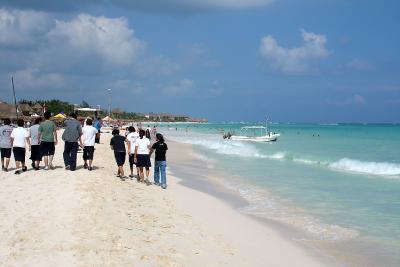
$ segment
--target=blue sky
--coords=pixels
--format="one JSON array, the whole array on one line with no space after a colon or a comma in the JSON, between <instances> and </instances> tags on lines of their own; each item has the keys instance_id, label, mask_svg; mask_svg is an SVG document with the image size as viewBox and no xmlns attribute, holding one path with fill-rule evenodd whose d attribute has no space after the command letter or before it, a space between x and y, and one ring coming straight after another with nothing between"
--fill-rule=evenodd
<instances>
[{"instance_id":1,"label":"blue sky","mask_svg":"<svg viewBox=\"0 0 400 267\"><path fill-rule=\"evenodd\" d=\"M268 116L274 121L307 122L400 122L400 24L400 3L396 1L376 1L308 0L300 1L278 0L174 0L56 1L0 0L0 100L12 101L10 75L14 75L18 99L60 98L79 104L83 99L93 105L107 106L107 88L112 88L112 106L139 112L170 112L208 118L212 121L259 121Z\"/></svg>"}]
</instances>

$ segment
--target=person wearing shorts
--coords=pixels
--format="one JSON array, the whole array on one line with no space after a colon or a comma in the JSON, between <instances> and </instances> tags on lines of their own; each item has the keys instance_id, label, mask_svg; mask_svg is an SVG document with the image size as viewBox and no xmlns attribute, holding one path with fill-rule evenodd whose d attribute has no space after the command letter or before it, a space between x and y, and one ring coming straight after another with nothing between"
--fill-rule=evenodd
<instances>
[{"instance_id":1,"label":"person wearing shorts","mask_svg":"<svg viewBox=\"0 0 400 267\"><path fill-rule=\"evenodd\" d=\"M40 147L39 131L40 123L43 120L40 117L35 119L34 123L35 124L30 127L29 132L31 147L31 154L30 158L32 161L32 166L35 170L39 170L39 165L42 158Z\"/></svg>"},{"instance_id":2,"label":"person wearing shorts","mask_svg":"<svg viewBox=\"0 0 400 267\"><path fill-rule=\"evenodd\" d=\"M111 139L110 144L111 148L114 152L115 159L118 167L118 172L117 176L121 178L121 179L125 179L124 171L123 166L125 164L126 154L126 150L125 146L126 138L120 135L119 129L114 129L112 132L113 137Z\"/></svg>"},{"instance_id":3,"label":"person wearing shorts","mask_svg":"<svg viewBox=\"0 0 400 267\"><path fill-rule=\"evenodd\" d=\"M130 169L130 173L129 177L132 178L134 177L133 173L135 162L134 163L135 144L138 137L139 139L139 134L138 134L133 126L130 126L128 129L129 133L126 138L128 150L129 160ZM139 169L135 167L136 169L137 175L138 180L139 178Z\"/></svg>"},{"instance_id":4,"label":"person wearing shorts","mask_svg":"<svg viewBox=\"0 0 400 267\"><path fill-rule=\"evenodd\" d=\"M54 122L50 121L51 115L52 114L48 111L47 110L44 114L45 121L42 122L39 127L39 135L41 155L42 155L45 165L45 170L51 169L55 169L54 168L53 164L52 164L55 152L55 145L57 145L58 141L57 137L56 126Z\"/></svg>"},{"instance_id":5,"label":"person wearing shorts","mask_svg":"<svg viewBox=\"0 0 400 267\"><path fill-rule=\"evenodd\" d=\"M28 170L25 164L26 148L26 144L27 142L29 148L30 146L29 133L23 128L24 124L24 120L22 119L18 119L17 124L18 127L14 129L13 130L10 137L11 137L11 141L13 145L13 151L16 164L16 169L15 174L19 174ZM20 166L23 167L19 171Z\"/></svg>"},{"instance_id":6,"label":"person wearing shorts","mask_svg":"<svg viewBox=\"0 0 400 267\"><path fill-rule=\"evenodd\" d=\"M150 174L150 170L151 164L149 152L150 152L150 141L149 139L145 137L145 132L142 128L139 132L139 138L137 138L135 145L135 157L136 167L140 168L139 169L139 172L140 182L146 182L147 184L151 184L148 179L148 178ZM146 179L145 181L143 168L147 169L146 170Z\"/></svg>"},{"instance_id":7,"label":"person wearing shorts","mask_svg":"<svg viewBox=\"0 0 400 267\"><path fill-rule=\"evenodd\" d=\"M2 171L3 171L7 172L10 161L12 148L11 137L10 137L13 130L11 126L10 127L11 121L11 120L7 118L4 121L4 125L0 127L0 147L1 159Z\"/></svg>"},{"instance_id":8,"label":"person wearing shorts","mask_svg":"<svg viewBox=\"0 0 400 267\"><path fill-rule=\"evenodd\" d=\"M93 121L89 117L86 121L86 127L85 125L82 129L83 148L83 152L84 168L90 170L88 171L93 171L92 165L94 153L94 148L96 135L98 131L97 130L96 128L92 126Z\"/></svg>"}]
</instances>

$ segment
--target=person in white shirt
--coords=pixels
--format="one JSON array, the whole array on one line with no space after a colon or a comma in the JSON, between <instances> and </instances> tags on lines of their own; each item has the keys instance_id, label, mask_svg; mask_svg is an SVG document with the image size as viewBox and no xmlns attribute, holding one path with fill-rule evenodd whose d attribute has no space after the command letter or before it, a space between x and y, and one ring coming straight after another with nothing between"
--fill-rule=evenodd
<instances>
[{"instance_id":1,"label":"person in white shirt","mask_svg":"<svg viewBox=\"0 0 400 267\"><path fill-rule=\"evenodd\" d=\"M39 170L39 165L42 158L40 147L39 129L42 118L41 119L40 117L35 119L34 123L35 124L30 127L29 132L31 147L31 155L30 159L32 160L32 166L35 170Z\"/></svg>"},{"instance_id":2,"label":"person in white shirt","mask_svg":"<svg viewBox=\"0 0 400 267\"><path fill-rule=\"evenodd\" d=\"M95 127L91 126L93 122L91 118L86 119L86 127L85 125L82 129L83 148L83 152L84 168L90 170L88 171L93 171L92 165L94 153L94 148L96 135L98 131Z\"/></svg>"},{"instance_id":3,"label":"person in white shirt","mask_svg":"<svg viewBox=\"0 0 400 267\"><path fill-rule=\"evenodd\" d=\"M128 129L129 133L126 138L126 140L128 144L128 148L129 162L131 175L130 173L129 177L132 178L134 177L133 172L133 165L135 165L134 159L135 147L136 140L139 138L139 134L138 134L133 126L130 126ZM137 177L139 180L139 168L136 168L137 173Z\"/></svg>"},{"instance_id":4,"label":"person in white shirt","mask_svg":"<svg viewBox=\"0 0 400 267\"><path fill-rule=\"evenodd\" d=\"M16 169L15 174L20 174L21 172L19 169L22 164L22 170L24 173L27 169L27 168L25 164L26 148L26 144L27 142L29 149L30 147L29 133L23 128L24 124L24 123L23 119L18 119L17 124L18 127L14 129L13 130L10 137L11 137L11 141L13 145L13 151L16 164Z\"/></svg>"},{"instance_id":5,"label":"person in white shirt","mask_svg":"<svg viewBox=\"0 0 400 267\"><path fill-rule=\"evenodd\" d=\"M151 145L150 146L150 141L149 139L145 137L145 132L142 128L139 132L139 138L137 138L135 145L135 155L134 160L135 158L136 165L139 169L139 172L140 182L146 182L148 185L151 184L148 179L150 172L151 163L149 154ZM147 169L146 170L146 180L144 180L144 175L143 168Z\"/></svg>"}]
</instances>

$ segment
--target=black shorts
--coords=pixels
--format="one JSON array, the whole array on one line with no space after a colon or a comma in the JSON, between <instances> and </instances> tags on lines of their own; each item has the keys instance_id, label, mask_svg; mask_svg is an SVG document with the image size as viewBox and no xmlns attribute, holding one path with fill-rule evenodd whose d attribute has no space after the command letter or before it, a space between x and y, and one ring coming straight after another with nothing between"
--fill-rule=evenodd
<instances>
[{"instance_id":1,"label":"black shorts","mask_svg":"<svg viewBox=\"0 0 400 267\"><path fill-rule=\"evenodd\" d=\"M30 159L33 161L41 161L42 157L40 146L41 145L32 145L31 148L31 155Z\"/></svg>"},{"instance_id":2,"label":"black shorts","mask_svg":"<svg viewBox=\"0 0 400 267\"><path fill-rule=\"evenodd\" d=\"M19 161L24 163L25 162L26 150L25 148L19 147L14 147L13 150L15 161Z\"/></svg>"},{"instance_id":3,"label":"black shorts","mask_svg":"<svg viewBox=\"0 0 400 267\"><path fill-rule=\"evenodd\" d=\"M133 165L135 165L134 158L134 154L130 154L129 157L129 164L132 169Z\"/></svg>"},{"instance_id":4,"label":"black shorts","mask_svg":"<svg viewBox=\"0 0 400 267\"><path fill-rule=\"evenodd\" d=\"M0 149L1 157L2 158L9 158L11 157L11 153L12 149L10 148L2 148Z\"/></svg>"},{"instance_id":5,"label":"black shorts","mask_svg":"<svg viewBox=\"0 0 400 267\"><path fill-rule=\"evenodd\" d=\"M48 142L42 141L40 145L40 149L42 156L49 156L54 155L55 151L55 146L54 142Z\"/></svg>"},{"instance_id":6,"label":"black shorts","mask_svg":"<svg viewBox=\"0 0 400 267\"><path fill-rule=\"evenodd\" d=\"M139 167L151 167L150 155L146 154L137 154L137 159L136 166Z\"/></svg>"},{"instance_id":7,"label":"black shorts","mask_svg":"<svg viewBox=\"0 0 400 267\"><path fill-rule=\"evenodd\" d=\"M95 151L94 146L85 146L83 150L83 159L86 160L93 160L94 151L94 149Z\"/></svg>"},{"instance_id":8,"label":"black shorts","mask_svg":"<svg viewBox=\"0 0 400 267\"><path fill-rule=\"evenodd\" d=\"M126 153L124 152L114 152L116 162L118 166L123 166L125 162L126 157Z\"/></svg>"}]
</instances>

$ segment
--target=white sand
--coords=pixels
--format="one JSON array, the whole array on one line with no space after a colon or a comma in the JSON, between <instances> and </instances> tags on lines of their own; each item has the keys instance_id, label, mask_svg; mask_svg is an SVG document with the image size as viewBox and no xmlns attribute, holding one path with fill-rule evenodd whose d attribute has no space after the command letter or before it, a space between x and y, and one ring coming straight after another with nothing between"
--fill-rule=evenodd
<instances>
[{"instance_id":1,"label":"white sand","mask_svg":"<svg viewBox=\"0 0 400 267\"><path fill-rule=\"evenodd\" d=\"M55 165L59 167L55 170L29 171L18 176L10 172L0 172L0 266L252 266L323 266L323 262L309 251L300 247L274 230L234 210L226 203L207 194L185 187L179 183L180 179L168 176L169 187L167 191L155 186L147 186L131 180L122 181L115 176L116 170L113 154L108 145L110 136L102 134L102 144L96 147L94 164L97 168L91 172L81 168L74 172L64 170L62 158L63 142L56 147ZM170 146L169 154L188 152L183 145ZM78 166L82 165L82 154L78 154ZM128 164L125 169L128 174Z\"/></svg>"}]
</instances>

